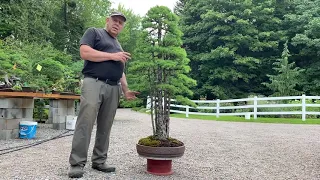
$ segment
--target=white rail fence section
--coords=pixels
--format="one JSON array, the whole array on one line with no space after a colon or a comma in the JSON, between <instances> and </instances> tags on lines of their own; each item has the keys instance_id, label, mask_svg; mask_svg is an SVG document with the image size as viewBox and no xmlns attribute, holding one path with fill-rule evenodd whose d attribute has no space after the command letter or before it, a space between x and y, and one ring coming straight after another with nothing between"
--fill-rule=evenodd
<instances>
[{"instance_id":1,"label":"white rail fence section","mask_svg":"<svg viewBox=\"0 0 320 180\"><path fill-rule=\"evenodd\" d=\"M240 99L220 100L191 100L198 106L192 107L184 105L175 104L176 100L171 100L170 108L171 107L170 112L177 113L181 113L186 115L188 118L190 114L203 115L213 115L218 118L221 116L243 116L248 120L252 115L255 120L258 116L269 115L301 115L302 120L305 122L307 115L320 115L320 104L317 104L317 100L319 100L320 96L307 96L303 95L301 96L272 97L257 97ZM150 98L148 98L147 103L147 109L151 108ZM309 104L305 103L308 102Z\"/></svg>"}]
</instances>

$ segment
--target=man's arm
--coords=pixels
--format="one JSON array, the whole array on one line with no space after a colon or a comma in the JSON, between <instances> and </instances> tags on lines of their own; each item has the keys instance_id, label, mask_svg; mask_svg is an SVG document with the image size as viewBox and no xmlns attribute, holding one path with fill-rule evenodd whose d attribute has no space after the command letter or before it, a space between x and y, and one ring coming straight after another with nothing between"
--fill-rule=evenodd
<instances>
[{"instance_id":1,"label":"man's arm","mask_svg":"<svg viewBox=\"0 0 320 180\"><path fill-rule=\"evenodd\" d=\"M124 92L124 97L128 100L133 100L137 98L136 95L141 93L135 91L131 91L129 90L125 74L124 72L122 75L122 78L120 80L122 88L123 94Z\"/></svg>"},{"instance_id":2,"label":"man's arm","mask_svg":"<svg viewBox=\"0 0 320 180\"><path fill-rule=\"evenodd\" d=\"M125 74L124 72L122 75L122 78L120 80L122 88L122 90L124 94L129 91L128 85Z\"/></svg>"},{"instance_id":3,"label":"man's arm","mask_svg":"<svg viewBox=\"0 0 320 180\"><path fill-rule=\"evenodd\" d=\"M91 47L87 45L81 45L80 48L80 55L82 59L91 61L96 62L108 61L109 60L120 61L124 63L129 59L130 59L130 53L125 52L111 53L104 52L96 50Z\"/></svg>"}]
</instances>

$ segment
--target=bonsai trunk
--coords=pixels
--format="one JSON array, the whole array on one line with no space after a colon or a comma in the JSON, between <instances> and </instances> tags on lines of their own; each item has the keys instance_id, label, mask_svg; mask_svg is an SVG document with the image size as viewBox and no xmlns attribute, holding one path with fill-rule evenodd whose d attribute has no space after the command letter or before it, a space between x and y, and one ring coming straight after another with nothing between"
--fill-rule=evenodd
<instances>
[{"instance_id":1,"label":"bonsai trunk","mask_svg":"<svg viewBox=\"0 0 320 180\"><path fill-rule=\"evenodd\" d=\"M155 137L160 140L165 140L169 138L169 126L170 104L170 100L169 93L161 87L158 86L153 92L154 92L155 96L154 102L155 102L154 106L155 114ZM157 85L162 85L167 83L168 77L166 70L162 67L158 66L155 70L156 74L155 73L156 81L155 81ZM158 44L161 44L163 35L162 34L162 23L159 23L157 34L158 34L158 39L157 37ZM167 59L160 53L156 56L160 59ZM153 56L155 56L154 53ZM155 45L154 43L153 46Z\"/></svg>"},{"instance_id":2,"label":"bonsai trunk","mask_svg":"<svg viewBox=\"0 0 320 180\"><path fill-rule=\"evenodd\" d=\"M158 88L156 93L155 104L155 126L156 130L155 131L155 135L158 139L163 140L169 138L169 124L168 126L169 121L169 117L168 100L167 93L162 88ZM160 84L165 83L166 77L161 68L158 68L157 77L157 82Z\"/></svg>"},{"instance_id":3,"label":"bonsai trunk","mask_svg":"<svg viewBox=\"0 0 320 180\"><path fill-rule=\"evenodd\" d=\"M155 129L156 127L155 135L158 139L163 140L168 138L169 136L169 124L168 126L169 120L169 116L168 111L165 107L167 102L166 98L163 98L163 96L157 96L156 102L155 105L156 116L155 117L156 124Z\"/></svg>"}]
</instances>

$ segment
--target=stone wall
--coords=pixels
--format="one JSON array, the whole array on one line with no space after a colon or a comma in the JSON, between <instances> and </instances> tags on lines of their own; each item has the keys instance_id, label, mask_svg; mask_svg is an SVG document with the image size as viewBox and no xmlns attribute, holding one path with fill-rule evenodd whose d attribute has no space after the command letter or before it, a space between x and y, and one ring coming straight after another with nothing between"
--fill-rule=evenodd
<instances>
[{"instance_id":1,"label":"stone wall","mask_svg":"<svg viewBox=\"0 0 320 180\"><path fill-rule=\"evenodd\" d=\"M16 138L20 137L19 136L19 123L22 121L33 121L33 114L34 102L33 98L0 98L0 139L2 140L6 140Z\"/></svg>"},{"instance_id":2,"label":"stone wall","mask_svg":"<svg viewBox=\"0 0 320 180\"><path fill-rule=\"evenodd\" d=\"M47 123L53 124L53 129L59 129L57 130L65 129L66 127L66 116L70 115L73 116L75 115L75 101L73 100L62 100L58 99L60 100L50 100L49 118Z\"/></svg>"}]
</instances>

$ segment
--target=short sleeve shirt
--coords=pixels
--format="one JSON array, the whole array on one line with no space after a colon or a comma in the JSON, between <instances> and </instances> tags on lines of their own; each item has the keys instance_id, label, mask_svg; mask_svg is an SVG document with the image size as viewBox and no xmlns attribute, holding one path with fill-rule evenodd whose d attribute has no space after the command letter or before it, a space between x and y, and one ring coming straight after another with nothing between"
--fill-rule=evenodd
<instances>
[{"instance_id":1,"label":"short sleeve shirt","mask_svg":"<svg viewBox=\"0 0 320 180\"><path fill-rule=\"evenodd\" d=\"M105 29L101 28L90 28L86 30L86 31L80 41L80 45L87 45L96 50L110 53L114 53L123 51L121 46L117 39L111 36ZM85 75L101 79L108 79L114 81L118 81L122 76L124 66L122 62L111 60L100 62L93 62L85 59L84 66L82 73Z\"/></svg>"}]
</instances>

